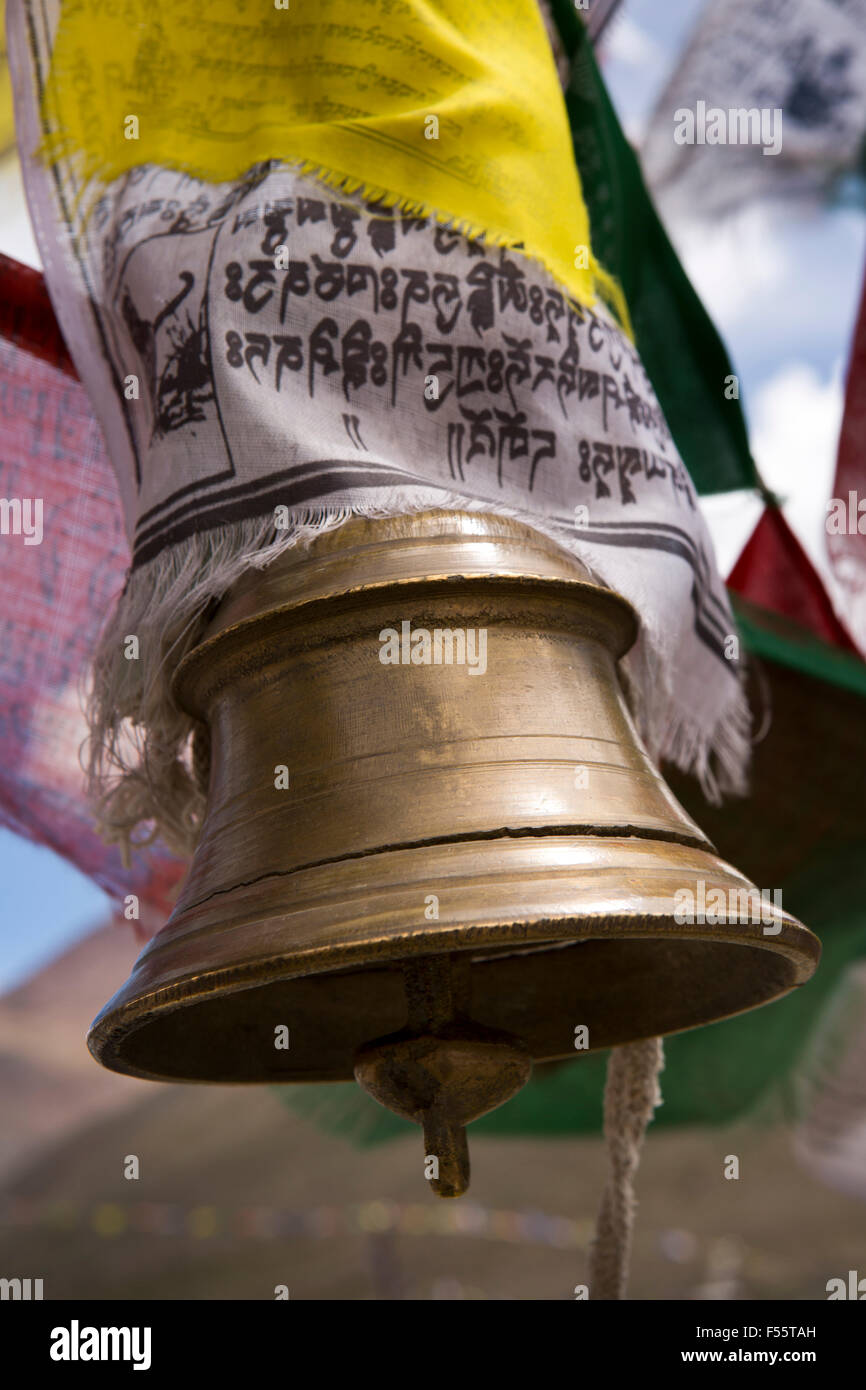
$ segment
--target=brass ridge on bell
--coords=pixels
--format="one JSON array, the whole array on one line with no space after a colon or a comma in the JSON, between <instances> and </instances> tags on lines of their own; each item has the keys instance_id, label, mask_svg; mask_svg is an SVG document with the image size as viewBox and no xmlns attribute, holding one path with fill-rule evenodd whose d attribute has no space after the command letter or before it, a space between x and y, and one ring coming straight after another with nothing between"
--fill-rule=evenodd
<instances>
[{"instance_id":1,"label":"brass ridge on bell","mask_svg":"<svg viewBox=\"0 0 866 1390\"><path fill-rule=\"evenodd\" d=\"M199 1082L344 1082L354 1078L380 1102L423 1126L425 1153L438 1161L434 1189L446 1197L465 1192L470 1177L465 1125L508 1099L528 1080L533 1062L575 1057L575 1028L586 1026L591 1050L688 1029L761 1005L807 981L818 963L819 941L778 905L765 902L759 919L733 905L720 923L676 920L677 893L741 904L758 890L723 860L678 803L640 742L618 680L617 663L638 635L634 610L557 545L524 525L487 514L433 511L389 520L354 520L236 583L203 638L175 672L176 701L210 731L211 762L207 809L198 846L175 910L91 1027L89 1049L107 1067L143 1078ZM413 630L485 633L485 671L457 661L384 662L380 635L409 621ZM279 1027L289 1029L289 1050L273 1046ZM275 785L278 767L288 769L288 787Z\"/></svg>"}]
</instances>

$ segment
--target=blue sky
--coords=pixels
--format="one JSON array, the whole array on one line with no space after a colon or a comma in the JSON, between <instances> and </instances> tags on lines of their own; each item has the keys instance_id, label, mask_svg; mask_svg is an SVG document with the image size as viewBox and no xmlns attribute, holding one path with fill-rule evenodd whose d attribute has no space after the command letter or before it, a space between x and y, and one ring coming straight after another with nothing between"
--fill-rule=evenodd
<instances>
[{"instance_id":1,"label":"blue sky","mask_svg":"<svg viewBox=\"0 0 866 1390\"><path fill-rule=\"evenodd\" d=\"M78 870L51 850L31 843L0 826L0 883L2 887L2 911L0 915L0 993L12 987L74 940L104 919L109 901L107 895Z\"/></svg>"},{"instance_id":2,"label":"blue sky","mask_svg":"<svg viewBox=\"0 0 866 1390\"><path fill-rule=\"evenodd\" d=\"M859 210L799 214L782 205L752 207L714 229L669 225L669 231L696 286L725 339L741 381L754 452L768 485L787 499L787 516L831 588L823 548L825 504L831 489L842 404L843 378L866 254L866 216ZM51 851L30 844L0 828L0 991L10 987L105 916L107 895ZM700 0L629 0L608 38L604 73L626 131L636 141L702 4ZM759 506L752 498L732 494L708 502L707 511L721 569L728 573L758 516ZM39 264L15 172L0 174L0 250L32 264Z\"/></svg>"}]
</instances>

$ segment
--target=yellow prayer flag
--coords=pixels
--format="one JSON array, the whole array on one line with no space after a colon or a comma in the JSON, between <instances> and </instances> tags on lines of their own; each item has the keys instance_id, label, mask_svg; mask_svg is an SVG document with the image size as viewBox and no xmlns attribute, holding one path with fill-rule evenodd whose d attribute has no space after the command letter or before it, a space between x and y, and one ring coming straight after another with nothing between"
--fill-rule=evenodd
<instances>
[{"instance_id":1,"label":"yellow prayer flag","mask_svg":"<svg viewBox=\"0 0 866 1390\"><path fill-rule=\"evenodd\" d=\"M45 133L40 153L51 162L72 158L82 179L106 183L141 164L158 164L213 182L230 182L264 160L278 159L403 212L431 215L496 244L518 246L543 264L581 304L592 305L600 293L627 326L627 312L621 291L596 263L562 95L537 0L285 0L187 0L64 0L41 109Z\"/></svg>"},{"instance_id":2,"label":"yellow prayer flag","mask_svg":"<svg viewBox=\"0 0 866 1390\"><path fill-rule=\"evenodd\" d=\"M16 141L13 112L12 87L3 32L0 29L0 159L4 158L14 150Z\"/></svg>"}]
</instances>

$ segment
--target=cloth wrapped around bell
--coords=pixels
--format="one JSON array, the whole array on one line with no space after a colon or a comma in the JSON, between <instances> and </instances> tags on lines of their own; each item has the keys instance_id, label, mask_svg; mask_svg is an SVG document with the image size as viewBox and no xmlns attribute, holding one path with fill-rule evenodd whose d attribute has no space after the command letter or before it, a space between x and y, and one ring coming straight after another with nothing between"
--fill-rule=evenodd
<instances>
[{"instance_id":1,"label":"cloth wrapped around bell","mask_svg":"<svg viewBox=\"0 0 866 1390\"><path fill-rule=\"evenodd\" d=\"M90 785L104 834L128 847L154 833L194 856L175 912L94 1024L89 1046L104 1065L147 1078L260 1082L357 1079L385 1104L423 1123L443 1195L463 1191L469 1174L463 1126L524 1084L534 1062L654 1038L760 1005L806 980L818 961L816 938L721 859L661 779L661 759L696 773L711 796L744 788L750 735L734 623L691 483L633 342L625 299L595 259L554 58L536 0L461 5L324 0L314 9L185 4L156 0L136 20L48 0L46 26L33 31L13 0L10 33L28 188L54 305L110 446L125 504L133 564L96 656L91 704Z\"/></svg>"}]
</instances>

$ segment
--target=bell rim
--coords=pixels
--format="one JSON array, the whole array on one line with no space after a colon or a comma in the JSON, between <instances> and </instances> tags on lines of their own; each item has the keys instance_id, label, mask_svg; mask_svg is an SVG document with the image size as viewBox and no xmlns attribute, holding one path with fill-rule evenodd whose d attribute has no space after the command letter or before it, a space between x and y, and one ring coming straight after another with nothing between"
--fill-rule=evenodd
<instances>
[{"instance_id":1,"label":"bell rim","mask_svg":"<svg viewBox=\"0 0 866 1390\"><path fill-rule=\"evenodd\" d=\"M305 901L262 924L261 905L254 923L239 921L223 935L223 944L233 935L237 951L248 951L256 931L285 931L285 948L188 969L179 966L173 979L165 979L166 955L174 945L176 957L190 956L213 929L206 924L172 943L173 918L144 950L128 979L95 1019L87 1039L92 1056L108 1068L146 1079L183 1080L181 1076L134 1065L126 1054L132 1036L176 1012L241 995L309 981L324 990L346 977L398 971L400 961L455 952L470 955L472 968L487 969L517 957L539 957L592 943L625 948L628 942L663 948L704 944L722 965L729 951L749 951L756 965L765 964L777 981L759 997L674 1028L652 1029L631 1036L669 1035L736 1015L789 993L812 977L822 953L819 938L785 910L764 899L768 921L743 920L737 913L720 913L718 923L676 922L672 910L672 893L658 894L659 911L625 910L625 902L600 901L594 910L566 910L521 921L519 912L488 913L486 921L478 914L467 929L465 907L461 921L433 921L404 931L383 931L353 939L348 929L342 942L326 931L321 941L301 946L292 942L291 918L305 915ZM606 854L617 848L634 863L638 848L651 856L685 861L661 871L684 886L704 872L706 891L759 892L747 880L709 851L663 842L598 837ZM543 849L562 853L567 843L522 839L511 842L511 872ZM283 1076L284 1081L352 1079L348 1062L341 1075ZM535 1057L546 1061L574 1054L567 1049ZM423 849L426 882L430 882L430 846ZM289 877L314 876L308 892L316 893L315 870L305 870ZM400 850L377 858L414 856L418 851ZM363 861L354 874L371 873L371 862ZM753 954L776 957L773 967ZM188 1080L221 1080L217 1077L196 1076ZM223 915L231 905L225 900L219 908ZM545 963L535 960L532 968L545 969ZM279 1083L278 1075L258 1079ZM583 836L579 847L592 850ZM612 1044L599 1041L590 1050ZM765 934L764 925L779 929ZM583 878L598 876L588 869ZM352 901L350 884L345 899Z\"/></svg>"},{"instance_id":2,"label":"bell rim","mask_svg":"<svg viewBox=\"0 0 866 1390\"><path fill-rule=\"evenodd\" d=\"M119 1043L164 1014L181 1010L187 1005L202 1001L210 994L244 993L273 983L315 978L323 981L349 973L365 973L352 969L351 962L335 969L287 974L282 968L271 976L264 974L267 965L285 966L282 956L247 967L225 967L198 978L217 988L197 989L197 981L186 981L162 987L118 1008L115 1017L114 996L93 1022L87 1037L88 1050L100 1066L139 1079L174 1084L337 1084L354 1079L350 1069L336 1076L331 1074L300 1076L291 1074L243 1079L196 1076L184 1077L138 1066L123 1059ZM820 940L802 924L796 924L797 942L809 948L805 951L777 939L773 948L754 939L722 940L698 929L679 933L679 940L721 945L731 950L763 951L785 956L795 967L797 977L766 997L740 1005L706 1019L659 1031L648 1029L631 1034L622 1041L635 1042L657 1036L672 1037L712 1023L724 1022L781 999L810 980L821 958ZM588 934L584 937L549 938L547 947L577 947L584 942L604 940L604 936ZM612 927L628 927L638 920L659 926L665 918L608 917ZM543 1063L567 1060L575 1055L572 1047L532 1058L534 1062ZM618 940L661 940L655 932L620 932ZM449 954L447 944L439 950L403 952L402 959L423 955ZM494 948L488 953L491 960L526 952L500 952ZM587 1047L589 1053L618 1044L607 1042Z\"/></svg>"}]
</instances>

